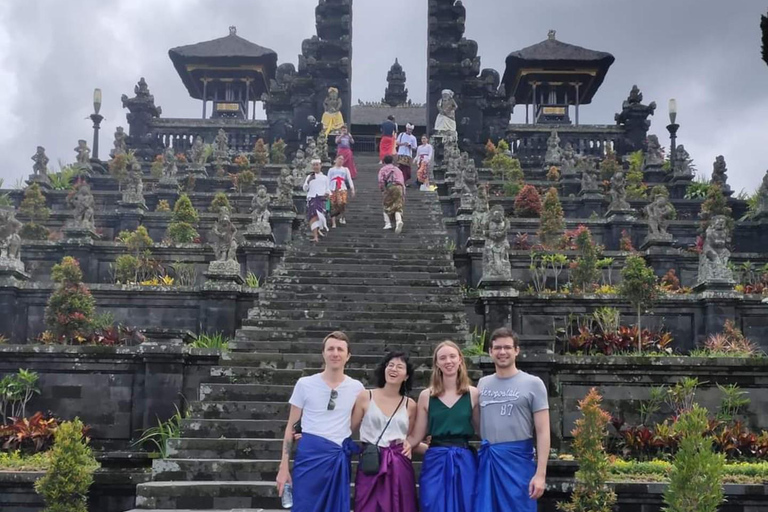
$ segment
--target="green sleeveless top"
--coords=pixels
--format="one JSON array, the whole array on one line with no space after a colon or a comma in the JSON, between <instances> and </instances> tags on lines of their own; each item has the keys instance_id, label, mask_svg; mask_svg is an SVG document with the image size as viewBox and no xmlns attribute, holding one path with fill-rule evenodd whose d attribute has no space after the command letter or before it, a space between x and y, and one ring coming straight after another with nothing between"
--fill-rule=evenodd
<instances>
[{"instance_id":1,"label":"green sleeveless top","mask_svg":"<svg viewBox=\"0 0 768 512\"><path fill-rule=\"evenodd\" d=\"M475 432L472 422L472 407L470 393L466 392L451 408L447 407L438 397L431 396L429 400L428 419L428 435L432 436L433 441L468 441L474 436Z\"/></svg>"}]
</instances>

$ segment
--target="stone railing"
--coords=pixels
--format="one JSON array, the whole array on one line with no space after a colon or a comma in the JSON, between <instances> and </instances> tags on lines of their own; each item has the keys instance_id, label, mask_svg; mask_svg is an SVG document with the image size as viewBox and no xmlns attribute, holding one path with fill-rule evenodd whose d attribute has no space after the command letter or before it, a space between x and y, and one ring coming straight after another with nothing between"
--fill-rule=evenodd
<instances>
[{"instance_id":1,"label":"stone railing","mask_svg":"<svg viewBox=\"0 0 768 512\"><path fill-rule=\"evenodd\" d=\"M201 135L206 143L212 143L221 128L227 133L230 152L251 152L255 143L259 138L267 139L268 129L268 124L266 120L207 119L155 118L151 122L150 134L152 139L158 147L172 147L176 153L184 152L190 149L196 136Z\"/></svg>"},{"instance_id":2,"label":"stone railing","mask_svg":"<svg viewBox=\"0 0 768 512\"><path fill-rule=\"evenodd\" d=\"M624 131L621 127L613 125L582 125L578 126L566 125L546 125L510 124L507 133L507 139L513 154L524 166L541 166L547 150L547 142L552 131L556 130L561 142L561 147L565 147L567 143L571 144L575 152L584 155L602 157L608 148L618 150L620 140L624 135Z\"/></svg>"}]
</instances>

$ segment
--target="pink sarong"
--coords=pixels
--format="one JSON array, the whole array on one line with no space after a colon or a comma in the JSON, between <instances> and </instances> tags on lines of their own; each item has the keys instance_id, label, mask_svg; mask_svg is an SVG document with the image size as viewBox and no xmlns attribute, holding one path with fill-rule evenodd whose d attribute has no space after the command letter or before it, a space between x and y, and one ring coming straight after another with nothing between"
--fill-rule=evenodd
<instances>
[{"instance_id":1,"label":"pink sarong","mask_svg":"<svg viewBox=\"0 0 768 512\"><path fill-rule=\"evenodd\" d=\"M393 155L395 152L395 136L383 136L380 141L380 160L383 161L384 157L388 155Z\"/></svg>"},{"instance_id":2,"label":"pink sarong","mask_svg":"<svg viewBox=\"0 0 768 512\"><path fill-rule=\"evenodd\" d=\"M357 178L357 172L353 153L351 149L345 147L337 148L337 156L342 156L344 159L344 166L349 169L351 176L353 180Z\"/></svg>"}]
</instances>

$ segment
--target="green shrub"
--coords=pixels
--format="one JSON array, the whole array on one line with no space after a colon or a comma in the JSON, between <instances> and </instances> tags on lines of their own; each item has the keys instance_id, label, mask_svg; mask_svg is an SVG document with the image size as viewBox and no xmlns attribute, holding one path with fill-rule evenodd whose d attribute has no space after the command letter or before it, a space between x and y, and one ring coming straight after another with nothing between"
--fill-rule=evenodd
<instances>
[{"instance_id":1,"label":"green shrub","mask_svg":"<svg viewBox=\"0 0 768 512\"><path fill-rule=\"evenodd\" d=\"M25 239L30 240L46 240L49 235L49 230L41 224L47 220L50 216L50 210L46 205L46 199L37 183L33 183L24 191L24 198L20 204L19 213L28 218L29 222L25 223L20 230L20 236Z\"/></svg>"},{"instance_id":2,"label":"green shrub","mask_svg":"<svg viewBox=\"0 0 768 512\"><path fill-rule=\"evenodd\" d=\"M620 294L633 305L637 314L638 346L638 351L642 351L642 341L641 314L644 309L652 306L659 293L657 282L658 280L652 268L647 265L643 257L636 254L627 257L624 267L621 272L622 277L622 281L620 289Z\"/></svg>"},{"instance_id":3,"label":"green shrub","mask_svg":"<svg viewBox=\"0 0 768 512\"><path fill-rule=\"evenodd\" d=\"M229 339L224 337L223 333L217 333L215 334L201 334L196 337L190 345L193 348L216 349L223 351L228 351Z\"/></svg>"},{"instance_id":4,"label":"green shrub","mask_svg":"<svg viewBox=\"0 0 768 512\"><path fill-rule=\"evenodd\" d=\"M222 192L219 192L215 194L214 198L211 203L209 209L210 212L218 214L222 208L226 208L232 212L232 209L230 203L226 194Z\"/></svg>"},{"instance_id":5,"label":"green shrub","mask_svg":"<svg viewBox=\"0 0 768 512\"><path fill-rule=\"evenodd\" d=\"M55 335L66 342L75 338L84 337L92 324L95 307L95 301L88 288L82 282L83 276L78 260L68 256L63 258L62 263L53 266L51 277L58 285L49 298L45 312L45 322Z\"/></svg>"},{"instance_id":6,"label":"green shrub","mask_svg":"<svg viewBox=\"0 0 768 512\"><path fill-rule=\"evenodd\" d=\"M708 191L706 200L702 204L699 216L701 220L700 232L705 232L713 218L719 215L725 216L727 220L727 225L728 231L732 233L736 223L732 217L732 208L728 206L727 199L723 193L719 185L712 184Z\"/></svg>"},{"instance_id":7,"label":"green shrub","mask_svg":"<svg viewBox=\"0 0 768 512\"><path fill-rule=\"evenodd\" d=\"M522 184L524 180L524 175L519 160L508 154L510 148L506 141L501 140L498 145L496 153L487 163L491 169L493 175L504 180L504 181L518 183Z\"/></svg>"},{"instance_id":8,"label":"green shrub","mask_svg":"<svg viewBox=\"0 0 768 512\"><path fill-rule=\"evenodd\" d=\"M269 153L266 145L263 139L259 138L256 142L253 149L253 160L255 165L257 169L262 169L268 163L269 157Z\"/></svg>"},{"instance_id":9,"label":"green shrub","mask_svg":"<svg viewBox=\"0 0 768 512\"><path fill-rule=\"evenodd\" d=\"M271 163L280 165L286 163L286 157L285 153L286 149L286 144L283 139L279 139L273 143L270 149L270 153Z\"/></svg>"},{"instance_id":10,"label":"green shrub","mask_svg":"<svg viewBox=\"0 0 768 512\"><path fill-rule=\"evenodd\" d=\"M567 512L611 512L616 501L616 494L606 485L609 469L609 462L603 443L607 435L607 426L611 419L610 415L600 407L602 398L593 387L585 398L578 403L582 416L575 423L576 427L572 433L574 437L573 447L576 458L579 463L574 490L571 496L570 502L557 504L558 509Z\"/></svg>"},{"instance_id":11,"label":"green shrub","mask_svg":"<svg viewBox=\"0 0 768 512\"><path fill-rule=\"evenodd\" d=\"M40 390L37 385L39 378L38 373L20 368L17 374L8 374L0 380L0 417L3 419L1 425L6 423L12 418L22 418L26 416L26 407L28 403L35 394L40 394Z\"/></svg>"},{"instance_id":12,"label":"green shrub","mask_svg":"<svg viewBox=\"0 0 768 512\"><path fill-rule=\"evenodd\" d=\"M93 473L99 467L83 434L84 425L78 418L71 422L63 422L56 431L54 445L50 452L50 463L46 474L35 483L35 489L44 499L46 506L44 512L88 512L88 493L93 481Z\"/></svg>"},{"instance_id":13,"label":"green shrub","mask_svg":"<svg viewBox=\"0 0 768 512\"><path fill-rule=\"evenodd\" d=\"M643 181L644 176L643 171L644 157L643 152L640 150L629 155L628 159L630 166L626 178L626 191L628 199L644 199L647 197L648 187Z\"/></svg>"},{"instance_id":14,"label":"green shrub","mask_svg":"<svg viewBox=\"0 0 768 512\"><path fill-rule=\"evenodd\" d=\"M181 421L190 415L182 416L181 412L177 406L174 406L176 411L172 417L166 421L162 421L158 418L157 420L158 424L156 427L151 427L144 431L140 439L133 443L134 446L147 445L156 448L161 458L168 458L168 440L180 438L181 432Z\"/></svg>"},{"instance_id":15,"label":"green shrub","mask_svg":"<svg viewBox=\"0 0 768 512\"><path fill-rule=\"evenodd\" d=\"M195 228L199 218L198 214L187 195L183 194L179 198L174 206L174 210L171 223L170 223L166 233L171 242L176 243L192 243L199 235Z\"/></svg>"},{"instance_id":16,"label":"green shrub","mask_svg":"<svg viewBox=\"0 0 768 512\"><path fill-rule=\"evenodd\" d=\"M602 180L610 180L617 171L621 170L621 165L618 161L615 152L609 147L603 160L600 164L600 175Z\"/></svg>"},{"instance_id":17,"label":"green shrub","mask_svg":"<svg viewBox=\"0 0 768 512\"><path fill-rule=\"evenodd\" d=\"M114 266L114 276L115 282L125 284L137 281L140 264L139 259L132 255L125 254L117 257Z\"/></svg>"},{"instance_id":18,"label":"green shrub","mask_svg":"<svg viewBox=\"0 0 768 512\"><path fill-rule=\"evenodd\" d=\"M597 264L601 252L594 242L589 229L584 226L579 226L574 242L578 255L571 271L571 279L575 287L585 292L589 291L596 282L600 273Z\"/></svg>"},{"instance_id":19,"label":"green shrub","mask_svg":"<svg viewBox=\"0 0 768 512\"><path fill-rule=\"evenodd\" d=\"M552 187L546 193L543 201L540 219L540 225L538 235L540 243L546 247L553 247L564 231L565 225L563 209L558 196L558 192L556 188Z\"/></svg>"},{"instance_id":20,"label":"green shrub","mask_svg":"<svg viewBox=\"0 0 768 512\"><path fill-rule=\"evenodd\" d=\"M712 439L704 436L708 426L707 410L695 404L692 409L682 412L675 424L675 430L680 438L679 449L675 456L670 474L670 482L664 493L665 512L716 512L724 500L722 485L725 461L725 455L714 453L712 449Z\"/></svg>"}]
</instances>

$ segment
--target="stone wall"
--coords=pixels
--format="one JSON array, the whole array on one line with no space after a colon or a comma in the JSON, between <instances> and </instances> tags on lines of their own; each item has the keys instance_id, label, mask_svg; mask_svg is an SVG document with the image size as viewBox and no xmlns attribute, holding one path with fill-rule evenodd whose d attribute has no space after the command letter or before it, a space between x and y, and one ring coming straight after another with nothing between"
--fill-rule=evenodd
<instances>
[{"instance_id":1,"label":"stone wall","mask_svg":"<svg viewBox=\"0 0 768 512\"><path fill-rule=\"evenodd\" d=\"M131 440L138 439L144 429L157 425L158 418L165 420L174 415L176 405L181 409L185 404L198 399L199 383L210 380L210 368L219 361L218 351L188 348L178 345L156 345L146 343L137 347L118 347L20 346L16 345L0 346L0 375L14 373L22 368L39 373L41 394L35 396L27 407L28 411L50 411L58 417L68 420L78 416L91 428L90 433L95 445L128 449Z\"/></svg>"}]
</instances>

